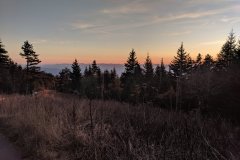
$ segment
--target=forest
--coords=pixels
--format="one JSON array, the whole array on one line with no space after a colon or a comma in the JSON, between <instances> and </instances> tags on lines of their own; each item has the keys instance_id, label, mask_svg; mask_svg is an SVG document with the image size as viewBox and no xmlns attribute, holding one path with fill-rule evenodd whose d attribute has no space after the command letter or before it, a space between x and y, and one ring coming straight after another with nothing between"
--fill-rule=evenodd
<instances>
[{"instance_id":1,"label":"forest","mask_svg":"<svg viewBox=\"0 0 240 160\"><path fill-rule=\"evenodd\" d=\"M10 100L0 105L0 114L14 117L8 124L16 137L35 135L37 143L24 145L28 151L35 154L35 158L46 156L42 159L52 159L66 156L71 159L236 159L240 158L239 151L240 141L238 136L240 120L240 42L232 30L215 59L209 53L204 56L200 53L195 57L191 57L185 48L182 42L167 71L163 58L160 64L154 69L150 55L147 56L143 65L138 62L137 55L134 49L131 50L125 64L125 70L119 77L114 69L101 71L95 59L87 68L80 68L78 59L73 60L71 68L65 68L56 76L43 72L39 66L41 62L31 43L26 40L21 47L22 51L19 55L27 61L25 65L19 65L10 58L2 42L0 42L0 94L10 96ZM48 99L53 91L56 96L54 100ZM46 90L47 98L40 95ZM26 144L26 139L20 138L22 143ZM63 155L54 153L64 151ZM59 125L49 131L55 124ZM83 124L86 129L80 129ZM35 126L39 120L39 127ZM83 123L87 118L87 124ZM11 97L16 94L17 98Z\"/></svg>"},{"instance_id":2,"label":"forest","mask_svg":"<svg viewBox=\"0 0 240 160\"><path fill-rule=\"evenodd\" d=\"M35 92L46 89L55 90L60 92L74 94L84 98L95 99L107 99L116 100L122 102L128 102L134 104L151 103L162 108L189 111L197 108L203 111L211 111L227 116L235 121L239 121L238 116L240 114L239 103L239 96L240 84L238 81L240 77L239 71L240 63L240 41L236 37L232 31L229 35L226 41L216 59L215 59L208 53L204 57L199 53L194 59L186 52L182 42L178 50L176 55L169 65L169 70L165 70L165 65L162 58L161 63L154 68L150 57L148 55L142 68L137 59L136 53L133 48L125 64L125 71L119 77L116 73L115 69L101 71L94 59L93 63L84 69L79 66L77 58L73 61L71 69L65 68L56 76L41 71L38 65L41 62L33 48L33 45L25 41L20 54L26 61L25 67L16 63L8 56L8 52L4 49L4 45L0 42L0 63L1 67L0 92L10 94L14 93L27 94L32 94Z\"/></svg>"}]
</instances>

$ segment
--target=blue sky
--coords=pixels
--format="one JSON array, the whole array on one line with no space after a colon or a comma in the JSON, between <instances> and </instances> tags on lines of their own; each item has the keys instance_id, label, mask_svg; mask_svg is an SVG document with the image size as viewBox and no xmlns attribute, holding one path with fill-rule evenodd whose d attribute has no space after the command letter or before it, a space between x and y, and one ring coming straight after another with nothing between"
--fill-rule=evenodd
<instances>
[{"instance_id":1,"label":"blue sky","mask_svg":"<svg viewBox=\"0 0 240 160\"><path fill-rule=\"evenodd\" d=\"M0 0L0 37L9 53L12 58L19 63L25 62L19 55L21 46L26 39L33 43L35 49L43 63L71 63L76 58L83 63L90 63L94 58L100 63L123 63L127 60L128 55L132 48L136 50L139 61L143 62L148 52L154 63L159 63L162 56L167 64L171 61L182 41L184 43L185 49L194 58L197 53L217 55L229 32L233 29L238 38L240 34L240 0L134 0Z\"/></svg>"}]
</instances>

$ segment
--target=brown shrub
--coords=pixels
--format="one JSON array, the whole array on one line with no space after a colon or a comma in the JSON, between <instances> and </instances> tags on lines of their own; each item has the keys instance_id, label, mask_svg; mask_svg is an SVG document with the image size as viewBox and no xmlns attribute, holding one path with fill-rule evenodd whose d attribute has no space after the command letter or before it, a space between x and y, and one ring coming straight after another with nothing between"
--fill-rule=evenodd
<instances>
[{"instance_id":1,"label":"brown shrub","mask_svg":"<svg viewBox=\"0 0 240 160\"><path fill-rule=\"evenodd\" d=\"M90 120L89 105L89 100L85 99L80 99L66 95L55 94L54 96L40 96L36 97L15 95L6 97L6 100L0 102L0 108L1 122L9 136L16 141L17 144L23 148L24 154L32 159L104 159L199 159L239 159L239 140L237 136L240 132L238 128L233 126L221 119L205 119L197 112L193 112L189 114L164 110L157 108L142 105L138 106L132 106L128 104L111 101L102 101L96 100L92 101L92 125Z\"/></svg>"}]
</instances>

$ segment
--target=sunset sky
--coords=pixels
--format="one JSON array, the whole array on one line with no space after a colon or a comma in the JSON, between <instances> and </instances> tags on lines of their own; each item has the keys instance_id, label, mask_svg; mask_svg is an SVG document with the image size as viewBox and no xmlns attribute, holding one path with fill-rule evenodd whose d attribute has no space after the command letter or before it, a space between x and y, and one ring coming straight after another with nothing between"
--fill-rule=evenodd
<instances>
[{"instance_id":1,"label":"sunset sky","mask_svg":"<svg viewBox=\"0 0 240 160\"><path fill-rule=\"evenodd\" d=\"M139 62L143 63L148 52L154 63L159 63L161 58L164 58L165 63L169 63L176 53L182 41L186 50L194 58L199 51L204 55L208 53L214 56L219 52L222 45L225 41L229 32L233 29L238 38L240 35L240 0L0 0L0 37L5 47L12 59L19 63L24 63L24 59L19 56L23 42L27 40L34 45L35 51L39 54L43 64L58 63L71 63L76 57L80 63L91 63L94 58L99 63L124 63L133 47L136 51Z\"/></svg>"}]
</instances>

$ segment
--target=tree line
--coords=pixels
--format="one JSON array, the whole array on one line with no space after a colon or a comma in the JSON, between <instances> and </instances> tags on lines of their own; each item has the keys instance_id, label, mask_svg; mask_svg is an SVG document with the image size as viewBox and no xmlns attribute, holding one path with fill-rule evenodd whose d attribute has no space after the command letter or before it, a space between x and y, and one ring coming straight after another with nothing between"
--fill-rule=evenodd
<instances>
[{"instance_id":1,"label":"tree line","mask_svg":"<svg viewBox=\"0 0 240 160\"><path fill-rule=\"evenodd\" d=\"M191 110L195 108L199 108L204 111L209 110L218 111L227 115L236 116L240 113L239 105L240 101L239 93L240 89L240 41L236 38L235 34L231 32L222 47L215 60L210 54L206 54L204 57L199 53L196 58L192 58L185 50L183 42L177 51L177 53L169 65L168 71L162 58L161 63L154 69L150 56L147 55L143 67L139 64L135 50L132 49L125 64L125 70L119 77L116 73L116 69L101 71L95 60L87 67L82 71L76 58L72 64L71 69L65 68L60 71L59 75L55 76L41 71L38 65L40 61L32 46L27 40L22 47L23 52L19 55L26 59L26 67L24 68L11 60L8 55L1 41L0 46L0 61L1 77L0 81L1 87L1 92L16 93L14 92L25 93L30 93L37 89L46 88L54 89L61 92L77 94L78 96L93 99L111 99L128 102L133 104L140 103L147 103L166 108L178 110Z\"/></svg>"},{"instance_id":2,"label":"tree line","mask_svg":"<svg viewBox=\"0 0 240 160\"><path fill-rule=\"evenodd\" d=\"M40 71L40 67L37 65L41 62L38 57L39 55L34 51L33 47L34 46L27 41L25 41L21 48L22 52L18 54L26 60L26 65L27 66L23 67L12 60L9 56L3 45L1 39L0 41L0 93L8 93L8 94L12 93L31 94L33 91L42 89L47 88L53 88L54 82L55 77L51 74Z\"/></svg>"}]
</instances>

